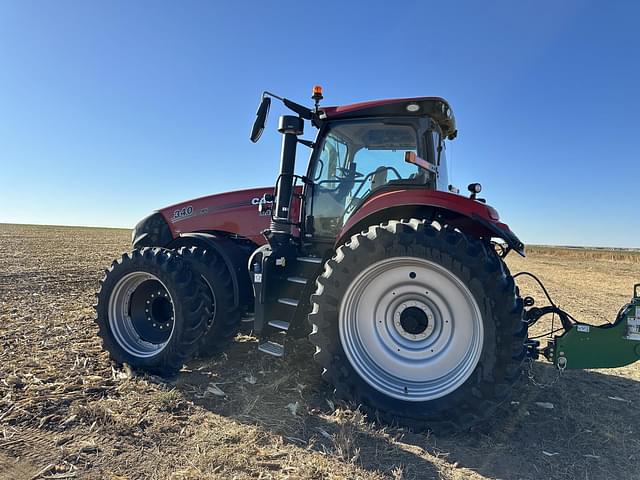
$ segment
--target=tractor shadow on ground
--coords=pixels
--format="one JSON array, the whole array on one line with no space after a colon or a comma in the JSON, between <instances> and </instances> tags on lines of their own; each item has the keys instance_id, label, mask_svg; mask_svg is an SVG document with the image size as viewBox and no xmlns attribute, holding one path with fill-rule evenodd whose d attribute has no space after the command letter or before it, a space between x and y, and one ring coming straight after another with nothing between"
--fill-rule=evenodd
<instances>
[{"instance_id":1,"label":"tractor shadow on ground","mask_svg":"<svg viewBox=\"0 0 640 480\"><path fill-rule=\"evenodd\" d=\"M490 421L467 432L446 435L417 433L388 426L374 424L357 410L335 401L329 388L320 380L320 371L312 361L312 348L302 341L297 343L285 360L271 359L257 354L255 341L247 337L236 342L221 357L194 361L172 384L190 400L212 412L245 424L256 425L283 438L285 442L306 449L310 448L393 478L442 478L442 470L466 468L490 478L630 478L637 474L627 459L640 458L640 410L631 406L640 396L640 381L591 371L567 371L559 378L553 366L537 362L532 366L537 383L552 384L544 387L535 385L525 377L515 389L511 398L501 406ZM225 392L223 397L206 391L212 384ZM397 477L399 470L405 476Z\"/></svg>"}]
</instances>

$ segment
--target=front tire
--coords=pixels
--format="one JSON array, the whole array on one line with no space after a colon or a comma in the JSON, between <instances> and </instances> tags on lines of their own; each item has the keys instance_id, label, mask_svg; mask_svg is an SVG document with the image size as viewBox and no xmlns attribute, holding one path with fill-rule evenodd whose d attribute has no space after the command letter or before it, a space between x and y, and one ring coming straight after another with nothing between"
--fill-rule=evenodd
<instances>
[{"instance_id":1,"label":"front tire","mask_svg":"<svg viewBox=\"0 0 640 480\"><path fill-rule=\"evenodd\" d=\"M506 397L511 386L520 374L526 328L522 320L522 302L517 296L514 282L502 260L481 242L449 228L436 228L416 219L408 221L391 221L353 236L349 242L338 248L334 257L326 263L324 273L317 279L317 289L312 298L313 308L309 318L313 330L309 338L316 347L315 359L324 369L323 377L334 386L337 396L355 403L384 421L419 429L431 428L443 430L467 428L487 418Z\"/></svg>"},{"instance_id":2,"label":"front tire","mask_svg":"<svg viewBox=\"0 0 640 480\"><path fill-rule=\"evenodd\" d=\"M234 304L234 297L233 282L229 271L222 258L216 253L210 250L195 246L193 247L183 247L179 249L179 253L190 265L194 271L200 274L205 287L210 295L209 303L210 317L208 321L208 329L198 342L198 355L205 356L220 352L235 337L239 330L241 321L241 309Z\"/></svg>"},{"instance_id":3,"label":"front tire","mask_svg":"<svg viewBox=\"0 0 640 480\"><path fill-rule=\"evenodd\" d=\"M100 284L95 307L97 315L96 320L105 350L109 352L112 359L119 363L127 363L133 367L162 375L171 375L181 369L185 361L191 357L197 347L199 338L206 332L210 313L207 305L208 293L204 290L200 278L176 252L160 248L141 248L125 254L110 266Z\"/></svg>"}]
</instances>

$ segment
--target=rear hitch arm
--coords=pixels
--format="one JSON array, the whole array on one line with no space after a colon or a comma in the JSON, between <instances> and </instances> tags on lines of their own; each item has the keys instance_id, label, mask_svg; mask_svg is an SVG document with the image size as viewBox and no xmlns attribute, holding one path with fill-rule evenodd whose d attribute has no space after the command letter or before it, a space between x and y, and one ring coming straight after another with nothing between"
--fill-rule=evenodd
<instances>
[{"instance_id":1,"label":"rear hitch arm","mask_svg":"<svg viewBox=\"0 0 640 480\"><path fill-rule=\"evenodd\" d=\"M640 360L640 284L635 284L632 300L622 307L613 323L596 326L576 321L572 316L554 304L536 308L532 297L524 297L524 303L526 307L523 319L528 326L535 324L542 316L558 314L562 327L549 333L553 336L542 349L539 341L534 338L527 339L525 343L527 355L530 359L537 359L541 355L551 362L559 369L613 368L628 365ZM552 334L563 331L558 335Z\"/></svg>"}]
</instances>

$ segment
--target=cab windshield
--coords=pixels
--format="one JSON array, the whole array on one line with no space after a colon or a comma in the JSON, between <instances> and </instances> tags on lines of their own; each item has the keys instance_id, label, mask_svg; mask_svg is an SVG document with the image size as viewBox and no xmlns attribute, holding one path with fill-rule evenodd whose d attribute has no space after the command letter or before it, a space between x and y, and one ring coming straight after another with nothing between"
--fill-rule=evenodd
<instances>
[{"instance_id":1,"label":"cab windshield","mask_svg":"<svg viewBox=\"0 0 640 480\"><path fill-rule=\"evenodd\" d=\"M392 123L377 120L367 121L347 122L334 125L325 134L314 162L311 177L314 183L313 196L311 204L315 234L323 236L335 236L338 230L369 194L385 186L394 185L418 185L427 188L435 188L433 175L413 164L405 162L405 152L413 152L433 163L432 154L427 154L428 149L433 151L432 132L420 139L415 125Z\"/></svg>"}]
</instances>

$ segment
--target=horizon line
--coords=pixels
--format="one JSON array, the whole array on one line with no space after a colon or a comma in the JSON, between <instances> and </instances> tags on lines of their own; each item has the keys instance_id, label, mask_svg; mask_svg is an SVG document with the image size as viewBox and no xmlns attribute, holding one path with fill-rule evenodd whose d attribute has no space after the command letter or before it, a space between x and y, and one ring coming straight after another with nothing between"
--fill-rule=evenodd
<instances>
[{"instance_id":1,"label":"horizon line","mask_svg":"<svg viewBox=\"0 0 640 480\"><path fill-rule=\"evenodd\" d=\"M616 247L612 246L572 245L544 244L539 244L531 243L529 244L525 244L525 247L562 248L569 249L604 250L638 252L640 252L640 248L636 247ZM122 227L98 225L56 224L30 223L18 223L0 222L0 225L38 226L45 227L85 228L123 230L132 230L134 227Z\"/></svg>"}]
</instances>

